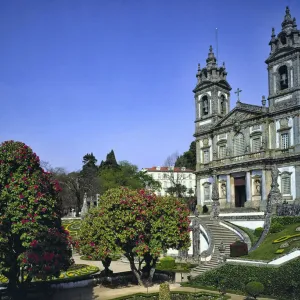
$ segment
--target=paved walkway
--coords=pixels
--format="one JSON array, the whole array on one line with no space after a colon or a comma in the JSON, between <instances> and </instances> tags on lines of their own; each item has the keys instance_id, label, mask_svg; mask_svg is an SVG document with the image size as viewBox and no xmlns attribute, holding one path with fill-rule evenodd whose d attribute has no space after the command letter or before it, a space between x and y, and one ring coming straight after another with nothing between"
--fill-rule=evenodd
<instances>
[{"instance_id":1,"label":"paved walkway","mask_svg":"<svg viewBox=\"0 0 300 300\"><path fill-rule=\"evenodd\" d=\"M140 292L140 293L155 292L159 292L159 285L155 285L152 287L147 288L139 286L131 286L119 288L111 288L100 286L69 289L57 291L54 297L54 300L63 300L67 299L78 300L107 300L122 296L134 294ZM130 271L129 263L119 261L115 261L111 263L110 269L111 269L115 272ZM170 284L170 289L173 291L202 291L219 294L217 292L209 291L200 289L181 287L180 284ZM86 261L80 260L80 257L75 255L74 258L76 264L87 264L99 267L103 269L102 263L98 261ZM232 294L226 294L230 295L232 300L242 300L246 297L244 296ZM269 300L266 298L258 298L261 300Z\"/></svg>"}]
</instances>

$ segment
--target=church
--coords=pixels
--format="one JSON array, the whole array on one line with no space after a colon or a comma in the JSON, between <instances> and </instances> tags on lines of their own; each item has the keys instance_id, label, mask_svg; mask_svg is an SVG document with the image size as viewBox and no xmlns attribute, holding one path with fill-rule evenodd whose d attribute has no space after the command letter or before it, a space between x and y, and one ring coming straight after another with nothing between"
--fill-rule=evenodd
<instances>
[{"instance_id":1,"label":"church","mask_svg":"<svg viewBox=\"0 0 300 300\"><path fill-rule=\"evenodd\" d=\"M199 64L196 76L197 82L194 90L196 115L195 126L196 151L197 155L196 175L197 201L198 205L211 205L213 176L216 175L219 189L219 195L220 207L230 209L238 207L254 208L264 210L271 185L271 167L276 164L279 171L278 185L284 200L290 203L300 200L300 31L297 27L296 19L292 17L288 6L281 27L281 31L276 35L273 27L270 43L270 53L266 61L268 73L268 97L262 96L261 105L254 105L241 102L239 98L240 89L236 90L237 98L236 106L230 111L230 97L231 87L226 78L227 72L224 64L219 67L211 46L206 61L206 66L201 69Z\"/></svg>"}]
</instances>

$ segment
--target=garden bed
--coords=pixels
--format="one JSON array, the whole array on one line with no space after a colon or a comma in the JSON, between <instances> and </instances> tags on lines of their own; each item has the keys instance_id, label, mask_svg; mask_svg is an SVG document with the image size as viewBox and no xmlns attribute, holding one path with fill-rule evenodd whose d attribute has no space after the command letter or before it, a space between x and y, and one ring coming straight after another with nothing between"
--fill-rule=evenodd
<instances>
[{"instance_id":1,"label":"garden bed","mask_svg":"<svg viewBox=\"0 0 300 300\"><path fill-rule=\"evenodd\" d=\"M62 224L65 229L66 230L68 231L71 237L77 237L78 233L80 229L81 224L81 220L77 219L73 219L75 220L62 220Z\"/></svg>"},{"instance_id":2,"label":"garden bed","mask_svg":"<svg viewBox=\"0 0 300 300\"><path fill-rule=\"evenodd\" d=\"M230 299L230 297L228 296L221 296L218 294L209 293L203 292L196 292L176 291L172 292L171 290L171 300L221 300ZM112 300L141 300L145 299L150 300L158 300L159 298L159 293L136 293L136 294L115 298Z\"/></svg>"}]
</instances>

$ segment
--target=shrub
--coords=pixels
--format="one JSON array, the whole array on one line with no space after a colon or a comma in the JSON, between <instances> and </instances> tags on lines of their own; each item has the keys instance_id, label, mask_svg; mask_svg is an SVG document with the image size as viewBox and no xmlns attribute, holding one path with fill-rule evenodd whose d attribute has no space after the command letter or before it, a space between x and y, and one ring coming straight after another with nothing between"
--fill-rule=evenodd
<instances>
[{"instance_id":1,"label":"shrub","mask_svg":"<svg viewBox=\"0 0 300 300\"><path fill-rule=\"evenodd\" d=\"M202 213L203 211L203 214L208 213L209 210L207 206L205 204L203 207Z\"/></svg>"},{"instance_id":2,"label":"shrub","mask_svg":"<svg viewBox=\"0 0 300 300\"><path fill-rule=\"evenodd\" d=\"M270 233L276 233L282 231L284 229L284 225L283 225L280 223L276 221L274 222L272 222L271 225L270 229Z\"/></svg>"},{"instance_id":3,"label":"shrub","mask_svg":"<svg viewBox=\"0 0 300 300\"><path fill-rule=\"evenodd\" d=\"M257 281L262 283L265 289L263 293L277 299L291 299L291 293L300 293L300 281L294 278L299 278L300 268L300 259L295 260L285 264L280 267L260 266L236 265L228 264L207 272L191 280L190 285L194 287L205 287L203 286L218 288L220 281L226 279L226 288L229 290L234 290L238 292L241 292L245 290L245 285L251 281Z\"/></svg>"},{"instance_id":4,"label":"shrub","mask_svg":"<svg viewBox=\"0 0 300 300\"><path fill-rule=\"evenodd\" d=\"M248 254L248 248L247 244L241 241L237 241L230 245L230 257L238 257L243 256Z\"/></svg>"},{"instance_id":5,"label":"shrub","mask_svg":"<svg viewBox=\"0 0 300 300\"><path fill-rule=\"evenodd\" d=\"M159 300L171 300L170 290L169 285L168 283L162 283L161 285L160 283L159 294Z\"/></svg>"},{"instance_id":6,"label":"shrub","mask_svg":"<svg viewBox=\"0 0 300 300\"><path fill-rule=\"evenodd\" d=\"M285 226L286 225L292 225L290 224L300 223L300 218L299 216L295 217L289 216L285 216L283 217L274 217L272 218L272 222L280 223L280 224Z\"/></svg>"},{"instance_id":7,"label":"shrub","mask_svg":"<svg viewBox=\"0 0 300 300\"><path fill-rule=\"evenodd\" d=\"M166 256L167 257L162 258L160 261L160 265L162 269L173 269L175 266L175 258Z\"/></svg>"},{"instance_id":8,"label":"shrub","mask_svg":"<svg viewBox=\"0 0 300 300\"><path fill-rule=\"evenodd\" d=\"M262 283L254 281L250 282L245 286L245 289L248 295L252 296L255 300L259 295L261 295L264 290L264 285Z\"/></svg>"},{"instance_id":9,"label":"shrub","mask_svg":"<svg viewBox=\"0 0 300 300\"><path fill-rule=\"evenodd\" d=\"M254 230L254 234L256 237L260 237L264 229L263 227L259 227Z\"/></svg>"}]
</instances>

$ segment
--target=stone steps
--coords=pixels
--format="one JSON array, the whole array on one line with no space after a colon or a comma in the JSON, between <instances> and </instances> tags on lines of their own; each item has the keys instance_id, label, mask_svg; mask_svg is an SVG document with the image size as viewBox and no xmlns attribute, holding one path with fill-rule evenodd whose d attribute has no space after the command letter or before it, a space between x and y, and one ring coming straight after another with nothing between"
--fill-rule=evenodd
<instances>
[{"instance_id":1,"label":"stone steps","mask_svg":"<svg viewBox=\"0 0 300 300\"><path fill-rule=\"evenodd\" d=\"M229 229L215 222L202 220L202 221L209 229L213 237L215 245L214 253L213 254L210 261L203 262L192 270L192 277L200 275L207 271L217 267L219 266L219 252L218 248L221 244L221 241L225 247L225 251L224 253L228 258L230 255L230 244L234 243L236 240L240 240L239 236Z\"/></svg>"}]
</instances>

